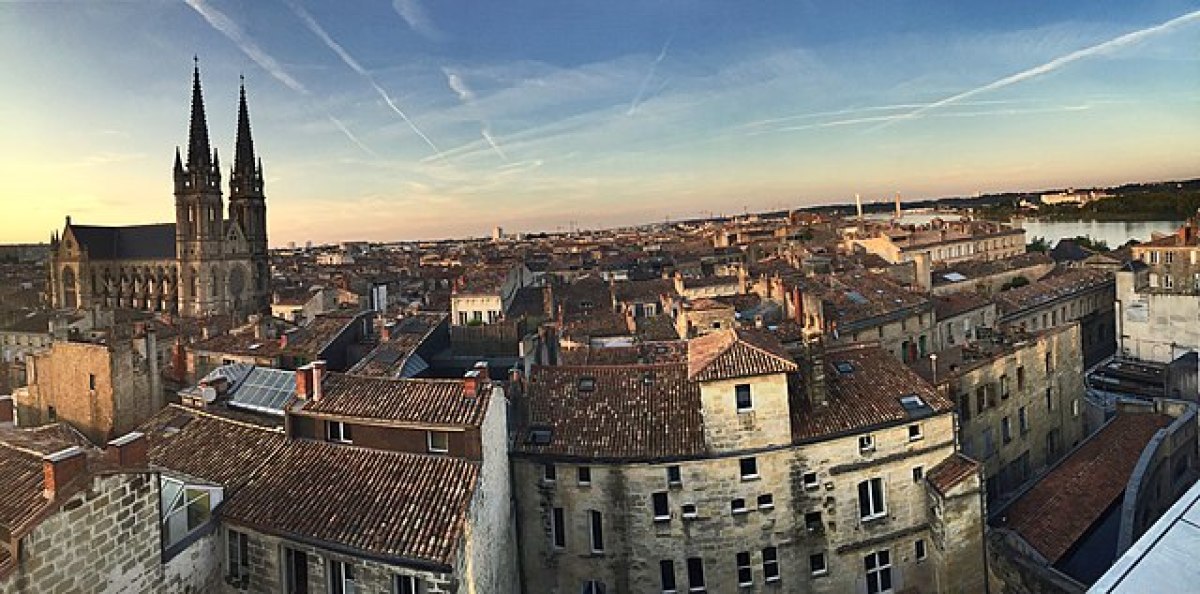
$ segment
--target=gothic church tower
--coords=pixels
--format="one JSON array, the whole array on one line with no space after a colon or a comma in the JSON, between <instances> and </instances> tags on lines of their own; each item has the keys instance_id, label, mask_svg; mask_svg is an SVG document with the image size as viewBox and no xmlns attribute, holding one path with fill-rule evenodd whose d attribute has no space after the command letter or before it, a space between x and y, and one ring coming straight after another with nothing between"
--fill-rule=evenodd
<instances>
[{"instance_id":1,"label":"gothic church tower","mask_svg":"<svg viewBox=\"0 0 1200 594\"><path fill-rule=\"evenodd\" d=\"M269 311L268 279L270 274L266 222L266 211L262 165L255 155L244 85L244 80L240 89L234 165L230 177L229 220L243 236L250 265L250 271L243 271L235 267L230 270L230 295L245 295L245 302L235 303L235 308L248 311ZM251 277L244 288L239 286L245 276Z\"/></svg>"}]
</instances>

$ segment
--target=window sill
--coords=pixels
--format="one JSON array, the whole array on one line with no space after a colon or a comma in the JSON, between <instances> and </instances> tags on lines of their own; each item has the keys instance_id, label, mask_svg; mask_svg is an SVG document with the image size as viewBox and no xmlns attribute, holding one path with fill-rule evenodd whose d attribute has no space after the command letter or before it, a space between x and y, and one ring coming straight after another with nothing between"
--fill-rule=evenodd
<instances>
[{"instance_id":1,"label":"window sill","mask_svg":"<svg viewBox=\"0 0 1200 594\"><path fill-rule=\"evenodd\" d=\"M751 475L741 475L741 481L745 482L754 481L760 480L760 475L756 474Z\"/></svg>"},{"instance_id":2,"label":"window sill","mask_svg":"<svg viewBox=\"0 0 1200 594\"><path fill-rule=\"evenodd\" d=\"M670 522L672 516L667 515L667 516L653 516L653 522L657 524L666 523Z\"/></svg>"},{"instance_id":3,"label":"window sill","mask_svg":"<svg viewBox=\"0 0 1200 594\"><path fill-rule=\"evenodd\" d=\"M824 569L826 570L814 571L810 573L811 577L815 578L819 578L824 577L829 575L828 569Z\"/></svg>"},{"instance_id":4,"label":"window sill","mask_svg":"<svg viewBox=\"0 0 1200 594\"><path fill-rule=\"evenodd\" d=\"M683 514L682 519L687 520L694 520L699 519L699 518L698 514L691 514L689 515L684 515Z\"/></svg>"},{"instance_id":5,"label":"window sill","mask_svg":"<svg viewBox=\"0 0 1200 594\"><path fill-rule=\"evenodd\" d=\"M781 576L773 576L765 578L765 583L770 584L777 584L781 582Z\"/></svg>"},{"instance_id":6,"label":"window sill","mask_svg":"<svg viewBox=\"0 0 1200 594\"><path fill-rule=\"evenodd\" d=\"M885 519L888 517L886 512L870 516L860 517L860 523L864 524L875 523Z\"/></svg>"},{"instance_id":7,"label":"window sill","mask_svg":"<svg viewBox=\"0 0 1200 594\"><path fill-rule=\"evenodd\" d=\"M731 514L736 517L739 516L743 516L749 513L749 509L744 508L740 509L731 510Z\"/></svg>"},{"instance_id":8,"label":"window sill","mask_svg":"<svg viewBox=\"0 0 1200 594\"><path fill-rule=\"evenodd\" d=\"M772 504L765 504L767 505L762 505L758 506L758 510L766 512L771 511L776 507Z\"/></svg>"}]
</instances>

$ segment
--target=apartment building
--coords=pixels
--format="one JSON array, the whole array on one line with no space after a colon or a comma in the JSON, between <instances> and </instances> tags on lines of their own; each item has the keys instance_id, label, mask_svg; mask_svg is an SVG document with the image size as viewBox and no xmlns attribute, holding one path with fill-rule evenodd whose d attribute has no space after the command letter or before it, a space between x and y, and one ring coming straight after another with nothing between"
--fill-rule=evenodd
<instances>
[{"instance_id":1,"label":"apartment building","mask_svg":"<svg viewBox=\"0 0 1200 594\"><path fill-rule=\"evenodd\" d=\"M934 305L929 297L903 287L883 276L861 271L848 271L798 280L800 296L794 317L801 321L806 334L823 334L834 344L848 344L868 341L877 342L897 359L906 363L918 360L939 349Z\"/></svg>"},{"instance_id":2,"label":"apartment building","mask_svg":"<svg viewBox=\"0 0 1200 594\"><path fill-rule=\"evenodd\" d=\"M525 591L545 593L652 592L885 592L912 587L924 591L975 591L983 586L982 515L978 464L954 452L953 403L876 346L860 345L822 351L817 346L801 366L768 334L750 330L732 330L700 337L645 364L534 367L518 403L520 417L512 462Z\"/></svg>"},{"instance_id":3,"label":"apartment building","mask_svg":"<svg viewBox=\"0 0 1200 594\"><path fill-rule=\"evenodd\" d=\"M1115 280L1109 271L1085 268L1059 269L1034 283L1000 293L994 297L999 313L998 328L1017 329L1031 332L1076 323L1080 325L1080 341L1086 365L1090 366L1112 355L1116 348L1116 325L1114 321Z\"/></svg>"},{"instance_id":4,"label":"apartment building","mask_svg":"<svg viewBox=\"0 0 1200 594\"><path fill-rule=\"evenodd\" d=\"M939 352L936 361L924 361L917 367L922 375L937 382L939 389L952 396L958 407L958 434L963 453L981 463L987 499L990 505L1018 490L1045 468L1051 466L1081 441L1102 419L1094 417L1086 403L1078 325L1073 324L1032 333L997 334L967 345L959 345Z\"/></svg>"},{"instance_id":5,"label":"apartment building","mask_svg":"<svg viewBox=\"0 0 1200 594\"><path fill-rule=\"evenodd\" d=\"M1123 356L1160 363L1169 363L1187 352L1200 349L1200 233L1196 219L1191 219L1173 235L1159 238L1132 248L1133 261L1117 273L1116 290L1117 296L1120 351Z\"/></svg>"}]
</instances>

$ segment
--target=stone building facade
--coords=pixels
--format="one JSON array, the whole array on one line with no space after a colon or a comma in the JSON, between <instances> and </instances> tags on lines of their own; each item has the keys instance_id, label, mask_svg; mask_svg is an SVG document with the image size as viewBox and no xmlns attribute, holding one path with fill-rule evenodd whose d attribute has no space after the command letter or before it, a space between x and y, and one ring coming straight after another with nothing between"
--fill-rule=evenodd
<instances>
[{"instance_id":1,"label":"stone building facade","mask_svg":"<svg viewBox=\"0 0 1200 594\"><path fill-rule=\"evenodd\" d=\"M244 87L240 94L236 148L230 183L228 219L225 215L219 158L210 144L198 68L194 72L190 128L186 163L176 150L174 170L175 223L116 227L87 226L73 223L68 215L63 232L52 237L48 284L54 308L124 307L197 316L226 313L242 316L269 309L270 276L262 166L254 151Z\"/></svg>"},{"instance_id":2,"label":"stone building facade","mask_svg":"<svg viewBox=\"0 0 1200 594\"><path fill-rule=\"evenodd\" d=\"M530 379L513 464L523 583L527 592L881 592L914 588L923 591L975 591L982 585L982 513L977 464L963 458L960 472L936 473L954 505L931 506L936 489L925 477L955 457L952 405L900 364L871 346L829 351L829 365L799 381L791 357L740 330L693 340L685 363L535 368ZM889 411L884 418L858 423L837 421L873 405ZM966 538L934 540L934 535L960 525L977 527ZM870 394L855 391L860 382L881 387ZM900 399L911 395L912 416Z\"/></svg>"},{"instance_id":3,"label":"stone building facade","mask_svg":"<svg viewBox=\"0 0 1200 594\"><path fill-rule=\"evenodd\" d=\"M1080 343L1086 364L1091 366L1115 353L1118 333L1114 317L1116 293L1114 276L1108 271L1086 268L1061 269L1035 283L1001 293L995 297L999 312L998 327L1004 329L1017 329L1031 332L1079 323Z\"/></svg>"},{"instance_id":4,"label":"stone building facade","mask_svg":"<svg viewBox=\"0 0 1200 594\"><path fill-rule=\"evenodd\" d=\"M953 395L958 407L958 431L962 452L982 463L985 492L990 503L1016 491L1047 467L1052 465L1088 435L1098 424L1097 419L1090 419L1083 377L1083 361L1079 343L1079 326L1071 325L1031 334L1003 335L971 345L941 352L936 362L939 389ZM929 365L926 361L921 373L930 377Z\"/></svg>"},{"instance_id":5,"label":"stone building facade","mask_svg":"<svg viewBox=\"0 0 1200 594\"><path fill-rule=\"evenodd\" d=\"M165 403L159 366L156 336L152 326L141 326L140 334L132 335L130 327L121 328L124 334L116 333L105 343L62 341L52 343L51 348L27 358L28 387L16 391L17 415L24 427L60 421L69 423L97 445L131 431L158 411Z\"/></svg>"},{"instance_id":6,"label":"stone building facade","mask_svg":"<svg viewBox=\"0 0 1200 594\"><path fill-rule=\"evenodd\" d=\"M1187 352L1200 349L1200 245L1197 238L1197 222L1193 219L1176 233L1133 248L1133 261L1116 273L1117 315L1121 356L1160 363L1169 363Z\"/></svg>"}]
</instances>

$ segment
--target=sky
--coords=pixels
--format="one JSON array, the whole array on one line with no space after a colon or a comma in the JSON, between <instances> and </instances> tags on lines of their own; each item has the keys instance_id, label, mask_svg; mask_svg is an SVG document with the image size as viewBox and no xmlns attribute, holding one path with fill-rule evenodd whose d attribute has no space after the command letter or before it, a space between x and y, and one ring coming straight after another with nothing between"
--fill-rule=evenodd
<instances>
[{"instance_id":1,"label":"sky","mask_svg":"<svg viewBox=\"0 0 1200 594\"><path fill-rule=\"evenodd\" d=\"M1200 1L804 1L608 0L604 2L412 0L294 0L15 1L0 1L0 185L0 243L45 241L69 214L76 223L111 225L167 222L174 216L171 173L175 146L186 146L193 56L199 57L210 135L227 169L232 160L239 75L244 75L256 148L264 163L271 242L387 241L489 235L495 225L509 232L605 227L836 202L888 200L898 191L905 199L1189 178L1200 173Z\"/></svg>"}]
</instances>

